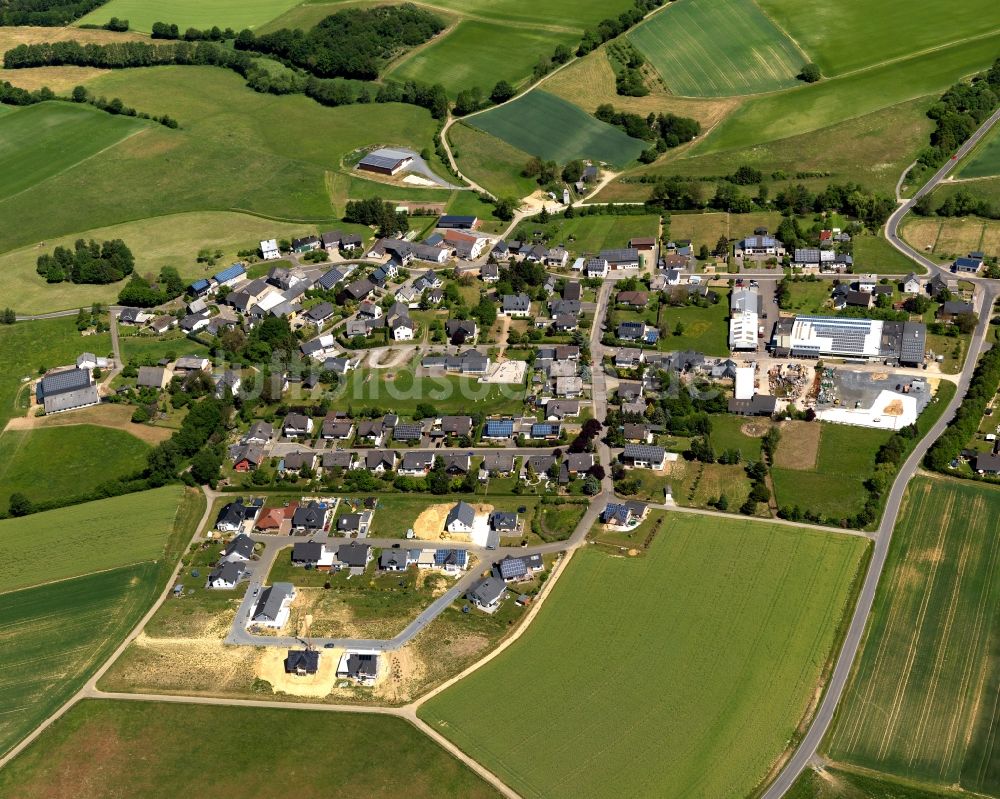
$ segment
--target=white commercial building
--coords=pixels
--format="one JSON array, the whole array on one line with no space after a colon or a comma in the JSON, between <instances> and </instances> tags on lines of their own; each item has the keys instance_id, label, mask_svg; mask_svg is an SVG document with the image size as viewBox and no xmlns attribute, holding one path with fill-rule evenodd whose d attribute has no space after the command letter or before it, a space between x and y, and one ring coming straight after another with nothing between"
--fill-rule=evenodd
<instances>
[{"instance_id":1,"label":"white commercial building","mask_svg":"<svg viewBox=\"0 0 1000 799\"><path fill-rule=\"evenodd\" d=\"M805 357L839 356L849 358L875 358L880 357L883 321L854 318L807 316L798 316L795 320L787 337L787 342L780 342L779 346L794 356Z\"/></svg>"},{"instance_id":2,"label":"white commercial building","mask_svg":"<svg viewBox=\"0 0 1000 799\"><path fill-rule=\"evenodd\" d=\"M755 375L756 369L754 365L749 367L737 367L735 371L735 386L734 397L738 400L751 400L755 392Z\"/></svg>"},{"instance_id":3,"label":"white commercial building","mask_svg":"<svg viewBox=\"0 0 1000 799\"><path fill-rule=\"evenodd\" d=\"M758 319L759 297L756 288L735 288L732 293L730 302L731 308L729 334L729 343L730 351L756 349L758 341Z\"/></svg>"}]
</instances>

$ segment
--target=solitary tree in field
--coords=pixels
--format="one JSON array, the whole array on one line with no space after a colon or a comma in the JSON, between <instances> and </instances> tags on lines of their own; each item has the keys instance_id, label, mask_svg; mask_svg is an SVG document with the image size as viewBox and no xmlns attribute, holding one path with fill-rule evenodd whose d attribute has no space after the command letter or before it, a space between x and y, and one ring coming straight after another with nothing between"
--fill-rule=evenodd
<instances>
[{"instance_id":1,"label":"solitary tree in field","mask_svg":"<svg viewBox=\"0 0 1000 799\"><path fill-rule=\"evenodd\" d=\"M805 65L804 65L800 73L797 77L802 80L808 83L813 83L818 81L822 78L819 66L816 64L811 62Z\"/></svg>"}]
</instances>

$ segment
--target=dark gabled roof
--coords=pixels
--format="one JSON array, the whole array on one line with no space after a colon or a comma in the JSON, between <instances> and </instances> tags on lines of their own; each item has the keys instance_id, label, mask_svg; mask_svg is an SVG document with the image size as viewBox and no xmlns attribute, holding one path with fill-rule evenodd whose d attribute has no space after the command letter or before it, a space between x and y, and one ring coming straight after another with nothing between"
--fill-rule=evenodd
<instances>
[{"instance_id":1,"label":"dark gabled roof","mask_svg":"<svg viewBox=\"0 0 1000 799\"><path fill-rule=\"evenodd\" d=\"M315 674L318 670L318 665L320 656L320 652L315 650L289 650L285 660L285 669L286 673L293 673L301 670L308 674Z\"/></svg>"},{"instance_id":2,"label":"dark gabled roof","mask_svg":"<svg viewBox=\"0 0 1000 799\"><path fill-rule=\"evenodd\" d=\"M85 369L71 369L54 373L42 378L38 385L38 394L39 398L49 397L81 389L90 386L92 381L90 371Z\"/></svg>"},{"instance_id":3,"label":"dark gabled roof","mask_svg":"<svg viewBox=\"0 0 1000 799\"><path fill-rule=\"evenodd\" d=\"M513 419L499 419L497 420L487 420L485 424L484 435L491 437L510 437L513 433Z\"/></svg>"},{"instance_id":4,"label":"dark gabled roof","mask_svg":"<svg viewBox=\"0 0 1000 799\"><path fill-rule=\"evenodd\" d=\"M322 527L326 513L326 508L318 503L311 501L308 505L299 507L295 510L292 521L292 526L296 528L313 529L319 529Z\"/></svg>"},{"instance_id":5,"label":"dark gabled roof","mask_svg":"<svg viewBox=\"0 0 1000 799\"><path fill-rule=\"evenodd\" d=\"M470 527L474 524L475 516L475 509L469 504L463 501L459 501L449 512L446 521L446 526L457 520L466 526Z\"/></svg>"},{"instance_id":6,"label":"dark gabled roof","mask_svg":"<svg viewBox=\"0 0 1000 799\"><path fill-rule=\"evenodd\" d=\"M238 555L248 560L252 557L254 548L254 541L248 536L241 533L234 538L222 551L222 558L227 558L233 555Z\"/></svg>"},{"instance_id":7,"label":"dark gabled roof","mask_svg":"<svg viewBox=\"0 0 1000 799\"><path fill-rule=\"evenodd\" d=\"M491 605L506 594L506 585L502 579L490 576L484 579L475 584L466 595L472 600L482 605Z\"/></svg>"},{"instance_id":8,"label":"dark gabled roof","mask_svg":"<svg viewBox=\"0 0 1000 799\"><path fill-rule=\"evenodd\" d=\"M293 546L291 557L292 562L297 563L310 563L315 564L321 559L323 552L323 543L312 541L307 542L296 542Z\"/></svg>"},{"instance_id":9,"label":"dark gabled roof","mask_svg":"<svg viewBox=\"0 0 1000 799\"><path fill-rule=\"evenodd\" d=\"M367 654L353 653L348 656L346 665L348 676L352 678L363 678L374 679L377 675L377 670L378 656L374 654Z\"/></svg>"},{"instance_id":10,"label":"dark gabled roof","mask_svg":"<svg viewBox=\"0 0 1000 799\"><path fill-rule=\"evenodd\" d=\"M244 568L241 564L234 562L225 562L215 567L210 573L208 578L210 583L217 580L221 580L226 583L235 584L243 577L246 572Z\"/></svg>"},{"instance_id":11,"label":"dark gabled roof","mask_svg":"<svg viewBox=\"0 0 1000 799\"><path fill-rule=\"evenodd\" d=\"M423 428L421 424L417 423L403 423L396 426L393 431L393 438L399 441L419 441L423 434Z\"/></svg>"},{"instance_id":12,"label":"dark gabled roof","mask_svg":"<svg viewBox=\"0 0 1000 799\"><path fill-rule=\"evenodd\" d=\"M501 530L516 530L518 522L518 514L513 512L493 511L489 517L489 524L492 529Z\"/></svg>"},{"instance_id":13,"label":"dark gabled roof","mask_svg":"<svg viewBox=\"0 0 1000 799\"><path fill-rule=\"evenodd\" d=\"M337 557L340 562L346 566L353 567L363 567L367 565L371 549L369 545L353 541L349 544L345 544L340 546L337 551Z\"/></svg>"},{"instance_id":14,"label":"dark gabled roof","mask_svg":"<svg viewBox=\"0 0 1000 799\"><path fill-rule=\"evenodd\" d=\"M663 460L665 455L665 451L663 447L649 445L635 444L625 444L623 456L628 459L659 462Z\"/></svg>"}]
</instances>

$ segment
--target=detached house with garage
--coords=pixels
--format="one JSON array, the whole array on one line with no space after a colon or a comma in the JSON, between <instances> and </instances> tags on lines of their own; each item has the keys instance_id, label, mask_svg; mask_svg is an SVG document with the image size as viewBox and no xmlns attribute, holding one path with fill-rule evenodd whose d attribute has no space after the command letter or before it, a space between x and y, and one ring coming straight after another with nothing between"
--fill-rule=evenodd
<instances>
[{"instance_id":1,"label":"detached house with garage","mask_svg":"<svg viewBox=\"0 0 1000 799\"><path fill-rule=\"evenodd\" d=\"M626 444L622 457L623 462L627 467L642 468L661 470L665 468L666 454L663 447L638 444Z\"/></svg>"}]
</instances>

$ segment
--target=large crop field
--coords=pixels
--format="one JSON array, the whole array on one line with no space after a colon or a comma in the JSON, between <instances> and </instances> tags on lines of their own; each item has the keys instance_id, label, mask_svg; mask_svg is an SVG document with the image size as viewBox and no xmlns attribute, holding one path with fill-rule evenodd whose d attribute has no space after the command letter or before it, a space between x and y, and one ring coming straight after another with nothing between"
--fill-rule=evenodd
<instances>
[{"instance_id":1,"label":"large crop field","mask_svg":"<svg viewBox=\"0 0 1000 799\"><path fill-rule=\"evenodd\" d=\"M215 26L222 28L230 27L237 31L246 28L257 28L298 4L299 0L210 0L204 3L197 0L112 0L83 17L81 23L102 25L114 16L120 19L127 19L132 29L147 33L151 31L153 23L159 21L177 24L182 31L189 27L205 29Z\"/></svg>"},{"instance_id":2,"label":"large crop field","mask_svg":"<svg viewBox=\"0 0 1000 799\"><path fill-rule=\"evenodd\" d=\"M658 796L746 797L768 775L814 704L866 545L861 538L824 534L745 520L726 520L671 514L644 557L632 559L608 556L592 548L577 552L539 615L516 644L453 687L421 706L420 716L493 771L524 797ZM513 695L521 712L484 712L484 708L508 708Z\"/></svg>"},{"instance_id":3,"label":"large crop field","mask_svg":"<svg viewBox=\"0 0 1000 799\"><path fill-rule=\"evenodd\" d=\"M432 5L466 14L513 22L529 23L533 26L582 31L584 27L594 26L604 18L615 17L633 5L627 0L548 0L544 3L538 3L531 0L433 0Z\"/></svg>"},{"instance_id":4,"label":"large crop field","mask_svg":"<svg viewBox=\"0 0 1000 799\"><path fill-rule=\"evenodd\" d=\"M101 356L109 354L111 349L110 336L105 333L83 338L77 330L74 317L17 323L11 326L0 326L0 430L12 416L23 415L28 403L27 380L38 375L42 371L58 366L73 364L80 353L89 351ZM9 295L0 300L0 305L11 301Z\"/></svg>"},{"instance_id":5,"label":"large crop field","mask_svg":"<svg viewBox=\"0 0 1000 799\"><path fill-rule=\"evenodd\" d=\"M530 77L540 56L547 55L560 43L572 48L578 39L578 34L506 26L502 23L485 22L476 20L463 20L452 30L428 46L421 48L401 61L398 66L390 71L389 76L400 80L411 79L430 84L442 83L452 96L461 90L479 86L487 94L497 80L505 80L515 86Z\"/></svg>"},{"instance_id":6,"label":"large crop field","mask_svg":"<svg viewBox=\"0 0 1000 799\"><path fill-rule=\"evenodd\" d=\"M744 105L708 134L695 151L699 154L750 147L814 131L897 104L943 91L960 78L990 65L1000 50L1000 32L965 43L945 47L923 55L903 59L829 80L747 100Z\"/></svg>"},{"instance_id":7,"label":"large crop field","mask_svg":"<svg viewBox=\"0 0 1000 799\"><path fill-rule=\"evenodd\" d=\"M90 796L142 796L151 799L172 799L180 795L247 797L270 796L287 792L291 784L302 799L330 796L332 785L339 796L387 799L405 796L415 799L492 799L500 794L406 721L385 716L296 710L157 704L128 701L84 701L0 773L0 795L32 799L72 799L85 787ZM261 741L267 740L267 767L261 768ZM324 755L304 757L303 741L308 741L308 751ZM293 735L274 735L275 730L296 731Z\"/></svg>"},{"instance_id":8,"label":"large crop field","mask_svg":"<svg viewBox=\"0 0 1000 799\"><path fill-rule=\"evenodd\" d=\"M153 126L84 162L21 192L17 197L0 200L0 252L99 227L186 211L237 210L311 224L330 223L344 210L332 207L327 177L339 168L344 155L354 149L375 144L409 146L419 151L431 143L435 127L428 111L411 105L377 104L325 108L302 95L278 96L256 93L236 74L219 68L180 66L116 71L89 84L94 93L119 97L128 105L168 114L181 122L179 131ZM72 197L74 201L52 204L52 196Z\"/></svg>"},{"instance_id":9,"label":"large crop field","mask_svg":"<svg viewBox=\"0 0 1000 799\"><path fill-rule=\"evenodd\" d=\"M38 429L30 431L11 430L0 433L0 509L6 509L10 493L23 492L33 503L85 495L102 483L132 475L143 468L149 447L138 438L124 431L90 425L76 425Z\"/></svg>"},{"instance_id":10,"label":"large crop field","mask_svg":"<svg viewBox=\"0 0 1000 799\"><path fill-rule=\"evenodd\" d=\"M59 174L111 147L126 137L150 127L149 123L128 117L110 115L87 106L57 102L18 108L0 117L0 199L6 199Z\"/></svg>"},{"instance_id":11,"label":"large crop field","mask_svg":"<svg viewBox=\"0 0 1000 799\"><path fill-rule=\"evenodd\" d=\"M935 0L880 0L875 15L868 0L828 0L807 4L794 0L757 0L763 10L795 40L828 75L835 75L982 35L990 30L989 21L996 27L996 6L993 0L966 0L948 5L945 9Z\"/></svg>"},{"instance_id":12,"label":"large crop field","mask_svg":"<svg viewBox=\"0 0 1000 799\"><path fill-rule=\"evenodd\" d=\"M587 114L567 101L543 91L536 90L498 108L468 118L468 123L507 142L516 148L544 159L564 163L575 158L590 158L620 166L634 160L645 147L645 143Z\"/></svg>"},{"instance_id":13,"label":"large crop field","mask_svg":"<svg viewBox=\"0 0 1000 799\"><path fill-rule=\"evenodd\" d=\"M958 176L962 178L969 178L992 177L1000 175L1000 134L995 127L977 147L971 158L965 161L960 168Z\"/></svg>"},{"instance_id":14,"label":"large crop field","mask_svg":"<svg viewBox=\"0 0 1000 799\"><path fill-rule=\"evenodd\" d=\"M177 519L182 490L175 485L157 489L0 521L0 560L4 565L0 578L0 592L12 591L34 585L162 558L169 537Z\"/></svg>"},{"instance_id":15,"label":"large crop field","mask_svg":"<svg viewBox=\"0 0 1000 799\"><path fill-rule=\"evenodd\" d=\"M708 97L750 94L785 88L796 84L796 76L807 59L789 38L764 15L753 0L680 0L631 31L627 37L644 55L674 93L687 96Z\"/></svg>"},{"instance_id":16,"label":"large crop field","mask_svg":"<svg viewBox=\"0 0 1000 799\"><path fill-rule=\"evenodd\" d=\"M1000 650L996 647L1000 626L1000 492L993 488L920 476L911 482L859 658L843 698L835 728L827 746L833 759L934 784L995 795L1000 789L1000 760L997 748L997 732L1000 721L997 698L1000 687Z\"/></svg>"}]
</instances>

